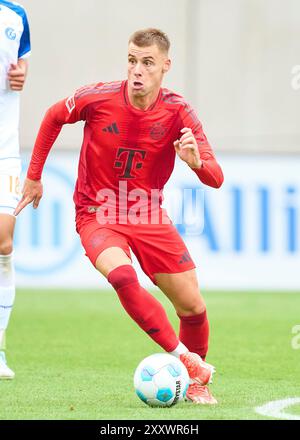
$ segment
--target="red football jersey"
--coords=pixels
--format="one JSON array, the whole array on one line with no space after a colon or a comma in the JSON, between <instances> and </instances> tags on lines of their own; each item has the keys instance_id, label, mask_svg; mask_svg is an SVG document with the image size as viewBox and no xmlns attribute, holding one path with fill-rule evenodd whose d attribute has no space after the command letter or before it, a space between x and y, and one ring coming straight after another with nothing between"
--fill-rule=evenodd
<instances>
[{"instance_id":1,"label":"red football jersey","mask_svg":"<svg viewBox=\"0 0 300 440\"><path fill-rule=\"evenodd\" d=\"M41 126L34 148L27 177L34 180L40 179L43 167L50 149L64 124L74 123L81 120L85 121L84 134L79 163L78 176L74 196L77 211L93 212L115 194L117 198L116 203L116 217L122 211L128 211L133 204L147 195L149 208L154 209L150 202L152 193L159 193L159 204L162 200L162 191L173 170L176 154L173 143L182 136L181 129L185 127L191 128L198 144L200 155L203 165L201 169L194 170L203 183L213 187L219 187L223 181L223 174L203 131L202 126L194 111L182 97L162 87L155 103L145 111L133 107L128 99L127 81L122 82L100 83L79 89L74 95L56 104L48 110ZM120 194L126 191L129 196L126 201L119 202Z\"/></svg>"}]
</instances>

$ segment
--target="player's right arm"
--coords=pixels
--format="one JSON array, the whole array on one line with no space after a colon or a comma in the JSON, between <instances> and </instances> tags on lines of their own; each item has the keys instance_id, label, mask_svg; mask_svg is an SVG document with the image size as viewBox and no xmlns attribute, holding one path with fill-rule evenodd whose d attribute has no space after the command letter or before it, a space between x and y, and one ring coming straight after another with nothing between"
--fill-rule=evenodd
<instances>
[{"instance_id":1,"label":"player's right arm","mask_svg":"<svg viewBox=\"0 0 300 440\"><path fill-rule=\"evenodd\" d=\"M18 7L18 13L22 18L23 26L23 30L20 41L18 52L18 59L17 63L12 63L8 72L8 78L9 85L11 90L16 91L22 91L25 83L28 69L28 59L30 55L31 51L30 32L28 20L25 10L21 7Z\"/></svg>"},{"instance_id":2,"label":"player's right arm","mask_svg":"<svg viewBox=\"0 0 300 440\"><path fill-rule=\"evenodd\" d=\"M24 183L22 193L22 197L14 213L16 216L29 204L33 202L33 207L37 208L42 197L43 192L43 188L41 180L42 173L47 157L61 130L64 124L71 124L81 120L86 120L87 116L87 104L85 99L77 99L76 95L57 103L48 109L40 127L32 154L30 164L27 173L27 177Z\"/></svg>"},{"instance_id":3,"label":"player's right arm","mask_svg":"<svg viewBox=\"0 0 300 440\"><path fill-rule=\"evenodd\" d=\"M16 91L22 91L24 86L27 74L28 68L28 61L25 59L19 59L17 64L12 64L8 73L8 79L10 87L11 90Z\"/></svg>"},{"instance_id":4,"label":"player's right arm","mask_svg":"<svg viewBox=\"0 0 300 440\"><path fill-rule=\"evenodd\" d=\"M14 212L14 215L17 216L28 204L33 203L33 207L36 209L38 206L43 194L43 186L41 180L36 181L26 178L24 184L22 192L22 198L19 203Z\"/></svg>"}]
</instances>

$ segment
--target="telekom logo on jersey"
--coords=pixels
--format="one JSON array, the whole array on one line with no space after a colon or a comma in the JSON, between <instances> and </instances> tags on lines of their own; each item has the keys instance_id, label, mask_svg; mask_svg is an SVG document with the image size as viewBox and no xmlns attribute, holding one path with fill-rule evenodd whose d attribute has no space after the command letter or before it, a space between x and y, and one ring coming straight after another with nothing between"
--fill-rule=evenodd
<instances>
[{"instance_id":1,"label":"telekom logo on jersey","mask_svg":"<svg viewBox=\"0 0 300 440\"><path fill-rule=\"evenodd\" d=\"M119 148L117 155L117 159L115 163L115 168L123 168L124 170L123 174L119 175L118 178L124 178L131 179L135 177L132 174L134 160L136 161L135 166L136 169L142 169L143 163L139 159L144 160L146 155L146 151L137 149Z\"/></svg>"}]
</instances>

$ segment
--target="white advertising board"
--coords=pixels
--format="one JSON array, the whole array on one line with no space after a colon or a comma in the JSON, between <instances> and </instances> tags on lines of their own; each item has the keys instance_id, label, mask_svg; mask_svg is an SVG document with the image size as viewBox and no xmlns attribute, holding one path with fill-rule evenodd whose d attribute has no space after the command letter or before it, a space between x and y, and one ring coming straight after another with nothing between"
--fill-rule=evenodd
<instances>
[{"instance_id":1,"label":"white advertising board","mask_svg":"<svg viewBox=\"0 0 300 440\"><path fill-rule=\"evenodd\" d=\"M264 155L217 155L225 176L224 186L217 190L203 186L185 164L178 160L173 174L165 189L165 206L187 245L196 264L200 286L209 289L235 290L240 289L280 289L287 290L300 289L300 156ZM53 151L47 163L43 178L44 196L38 210L27 208L18 218L15 237L15 256L18 285L24 287L48 287L93 288L109 286L107 282L93 267L85 255L75 228L73 199L73 191L77 173L78 154L71 152ZM141 282L149 287L152 283L141 271L135 262Z\"/></svg>"}]
</instances>

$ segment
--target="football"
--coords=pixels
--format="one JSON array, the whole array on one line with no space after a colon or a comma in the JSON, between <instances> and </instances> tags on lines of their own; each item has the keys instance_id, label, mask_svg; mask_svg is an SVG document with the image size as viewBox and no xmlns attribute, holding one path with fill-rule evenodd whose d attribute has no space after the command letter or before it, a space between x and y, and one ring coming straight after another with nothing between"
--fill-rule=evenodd
<instances>
[{"instance_id":1,"label":"football","mask_svg":"<svg viewBox=\"0 0 300 440\"><path fill-rule=\"evenodd\" d=\"M170 354L164 353L158 353L149 356L142 360L135 370L134 379L134 386L137 396L145 403L150 406L157 407L169 407L175 405L184 398L189 384L189 376L186 368L180 360Z\"/></svg>"}]
</instances>

